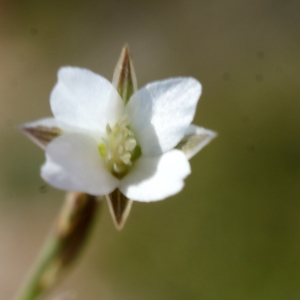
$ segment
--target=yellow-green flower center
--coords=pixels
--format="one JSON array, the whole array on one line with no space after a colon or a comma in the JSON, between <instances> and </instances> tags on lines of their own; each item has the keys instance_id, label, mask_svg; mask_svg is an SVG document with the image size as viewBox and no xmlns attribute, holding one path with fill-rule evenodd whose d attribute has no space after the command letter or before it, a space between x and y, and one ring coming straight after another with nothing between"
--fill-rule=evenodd
<instances>
[{"instance_id":1,"label":"yellow-green flower center","mask_svg":"<svg viewBox=\"0 0 300 300\"><path fill-rule=\"evenodd\" d=\"M141 154L141 150L137 143L133 133L130 129L129 126L130 121L128 116L124 115L117 123L112 129L108 123L106 129L106 133L107 137L103 141L98 147L99 151L101 155L105 161L108 168L116 177L121 178L126 174L131 166L133 161L137 159Z\"/></svg>"}]
</instances>

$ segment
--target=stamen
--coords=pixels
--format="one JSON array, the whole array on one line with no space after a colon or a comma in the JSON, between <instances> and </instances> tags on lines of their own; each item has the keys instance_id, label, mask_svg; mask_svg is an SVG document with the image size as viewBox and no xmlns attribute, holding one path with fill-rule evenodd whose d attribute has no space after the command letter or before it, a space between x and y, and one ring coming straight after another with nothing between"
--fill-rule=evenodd
<instances>
[{"instance_id":1,"label":"stamen","mask_svg":"<svg viewBox=\"0 0 300 300\"><path fill-rule=\"evenodd\" d=\"M124 155L120 156L120 158L124 164L128 165L130 163L131 155L130 153L125 153Z\"/></svg>"},{"instance_id":2,"label":"stamen","mask_svg":"<svg viewBox=\"0 0 300 300\"><path fill-rule=\"evenodd\" d=\"M135 148L137 144L135 139L131 138L129 139L125 142L125 149L126 151L130 151L130 152Z\"/></svg>"},{"instance_id":3,"label":"stamen","mask_svg":"<svg viewBox=\"0 0 300 300\"><path fill-rule=\"evenodd\" d=\"M120 170L116 164L115 162L113 166L115 172L118 173L120 173Z\"/></svg>"},{"instance_id":4,"label":"stamen","mask_svg":"<svg viewBox=\"0 0 300 300\"><path fill-rule=\"evenodd\" d=\"M121 119L120 119L118 123L120 127L125 127L129 125L130 121L128 115L123 115Z\"/></svg>"},{"instance_id":5,"label":"stamen","mask_svg":"<svg viewBox=\"0 0 300 300\"><path fill-rule=\"evenodd\" d=\"M135 139L134 134L128 127L130 123L130 119L127 115L123 115L116 124L112 128L108 123L106 126L106 137L101 139L104 141L98 147L99 151L105 162L108 168L112 174L118 178L122 178L128 171L133 161L137 159L140 155L141 151L136 151L137 147L137 143Z\"/></svg>"},{"instance_id":6,"label":"stamen","mask_svg":"<svg viewBox=\"0 0 300 300\"><path fill-rule=\"evenodd\" d=\"M122 133L119 133L117 137L117 141L120 143L122 141L123 137Z\"/></svg>"},{"instance_id":7,"label":"stamen","mask_svg":"<svg viewBox=\"0 0 300 300\"><path fill-rule=\"evenodd\" d=\"M107 151L106 157L109 161L112 157L112 155L110 151Z\"/></svg>"},{"instance_id":8,"label":"stamen","mask_svg":"<svg viewBox=\"0 0 300 300\"><path fill-rule=\"evenodd\" d=\"M124 149L125 148L121 145L120 144L118 151L119 154L122 154Z\"/></svg>"}]
</instances>

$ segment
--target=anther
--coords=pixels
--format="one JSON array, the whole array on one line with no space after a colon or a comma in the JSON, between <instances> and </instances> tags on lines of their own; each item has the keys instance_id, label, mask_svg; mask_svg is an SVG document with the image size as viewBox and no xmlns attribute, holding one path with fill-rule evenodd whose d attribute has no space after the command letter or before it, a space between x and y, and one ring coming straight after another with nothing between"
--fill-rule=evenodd
<instances>
[{"instance_id":1,"label":"anther","mask_svg":"<svg viewBox=\"0 0 300 300\"><path fill-rule=\"evenodd\" d=\"M106 159L107 158L109 161L112 157L112 155L110 151L107 151Z\"/></svg>"},{"instance_id":2,"label":"anther","mask_svg":"<svg viewBox=\"0 0 300 300\"><path fill-rule=\"evenodd\" d=\"M120 158L124 164L128 165L130 163L131 155L130 153L126 153L121 156L120 157Z\"/></svg>"},{"instance_id":3,"label":"anther","mask_svg":"<svg viewBox=\"0 0 300 300\"><path fill-rule=\"evenodd\" d=\"M108 167L113 174L119 178L122 178L128 171L132 164L132 156L137 145L137 143L134 137L134 133L127 127L130 123L130 119L127 115L123 115L116 124L112 128L108 123L106 126L106 137L102 139L103 143L99 145L99 150L101 155L105 161Z\"/></svg>"},{"instance_id":4,"label":"anther","mask_svg":"<svg viewBox=\"0 0 300 300\"><path fill-rule=\"evenodd\" d=\"M121 144L118 149L118 153L121 154L123 153L124 148Z\"/></svg>"},{"instance_id":5,"label":"anther","mask_svg":"<svg viewBox=\"0 0 300 300\"><path fill-rule=\"evenodd\" d=\"M129 117L127 115L123 115L121 119L120 119L118 123L120 126L121 127L125 127L129 125Z\"/></svg>"},{"instance_id":6,"label":"anther","mask_svg":"<svg viewBox=\"0 0 300 300\"><path fill-rule=\"evenodd\" d=\"M121 172L117 165L116 164L115 162L113 166L115 172L118 173L120 173Z\"/></svg>"},{"instance_id":7,"label":"anther","mask_svg":"<svg viewBox=\"0 0 300 300\"><path fill-rule=\"evenodd\" d=\"M125 150L127 151L131 151L135 148L137 144L135 139L132 138L128 139L125 143Z\"/></svg>"},{"instance_id":8,"label":"anther","mask_svg":"<svg viewBox=\"0 0 300 300\"><path fill-rule=\"evenodd\" d=\"M123 137L122 133L119 133L117 137L118 144L119 143L122 141Z\"/></svg>"}]
</instances>

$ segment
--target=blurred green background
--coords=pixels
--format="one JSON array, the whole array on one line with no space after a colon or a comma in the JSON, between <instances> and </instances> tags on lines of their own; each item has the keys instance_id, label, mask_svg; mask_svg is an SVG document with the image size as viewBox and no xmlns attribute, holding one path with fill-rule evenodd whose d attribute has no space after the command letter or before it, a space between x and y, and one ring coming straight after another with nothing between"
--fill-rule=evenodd
<instances>
[{"instance_id":1,"label":"blurred green background","mask_svg":"<svg viewBox=\"0 0 300 300\"><path fill-rule=\"evenodd\" d=\"M143 1L131 0L78 1L0 0L0 299L11 299L35 258L63 201L64 193L45 184L39 176L39 168L45 159L42 151L18 132L17 125L51 115L49 104L49 94L56 81L56 74L59 66L70 65L85 67L110 79L124 42L129 43L140 87L151 81L178 76L193 76L203 83L203 92L194 123L218 131L218 137L191 161L193 171L181 193L164 201L149 204L135 203L124 230L120 233L115 230L106 205L99 219L84 255L68 278L57 288L49 299L65 291L70 291L75 299L138 300L167 299L239 300L267 300L300 299L300 135L300 75L299 36L300 2L295 0L244 1L166 0Z\"/></svg>"}]
</instances>

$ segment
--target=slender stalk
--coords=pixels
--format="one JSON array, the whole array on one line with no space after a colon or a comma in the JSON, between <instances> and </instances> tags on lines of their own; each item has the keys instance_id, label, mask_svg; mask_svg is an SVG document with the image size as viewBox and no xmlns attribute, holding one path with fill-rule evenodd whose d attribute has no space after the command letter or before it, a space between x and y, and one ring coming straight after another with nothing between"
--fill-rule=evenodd
<instances>
[{"instance_id":1,"label":"slender stalk","mask_svg":"<svg viewBox=\"0 0 300 300\"><path fill-rule=\"evenodd\" d=\"M15 298L15 300L38 300L48 292L58 282L69 267L75 260L82 249L90 232L99 207L99 202L96 197L81 193L68 193L65 202L53 229L48 238L38 258L22 288Z\"/></svg>"}]
</instances>

